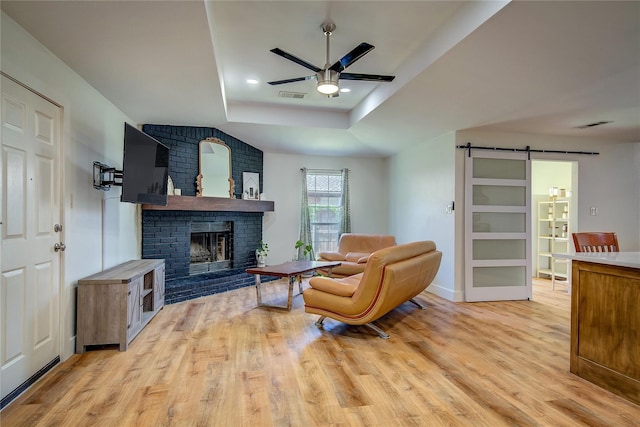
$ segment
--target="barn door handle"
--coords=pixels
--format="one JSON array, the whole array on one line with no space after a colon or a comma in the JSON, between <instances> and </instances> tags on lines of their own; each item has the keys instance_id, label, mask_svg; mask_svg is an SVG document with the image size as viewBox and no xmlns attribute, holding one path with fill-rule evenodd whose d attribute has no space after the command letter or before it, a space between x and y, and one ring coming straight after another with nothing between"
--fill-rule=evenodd
<instances>
[{"instance_id":1,"label":"barn door handle","mask_svg":"<svg viewBox=\"0 0 640 427\"><path fill-rule=\"evenodd\" d=\"M65 251L66 247L67 246L63 243L55 243L54 246L54 251L56 252L61 251Z\"/></svg>"}]
</instances>

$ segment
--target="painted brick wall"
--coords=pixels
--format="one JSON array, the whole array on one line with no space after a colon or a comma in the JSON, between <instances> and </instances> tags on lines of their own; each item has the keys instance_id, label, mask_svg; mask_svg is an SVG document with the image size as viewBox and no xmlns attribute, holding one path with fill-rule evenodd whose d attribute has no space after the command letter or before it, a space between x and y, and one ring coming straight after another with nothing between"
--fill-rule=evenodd
<instances>
[{"instance_id":1,"label":"painted brick wall","mask_svg":"<svg viewBox=\"0 0 640 427\"><path fill-rule=\"evenodd\" d=\"M255 252L262 237L262 213L229 212L169 211L142 211L142 258L165 258L165 302L169 304L242 287L254 285L254 277L245 273L245 269L256 265ZM176 188L180 188L184 196L195 196L196 192L195 180L198 174L198 143L208 137L218 137L230 147L232 160L232 176L236 183L236 198L241 198L242 186L242 172L259 172L262 189L263 152L214 128L190 127L163 125L143 125L143 131L170 147L169 173ZM233 248L232 269L223 271L189 276L189 255L191 222L233 221Z\"/></svg>"},{"instance_id":2,"label":"painted brick wall","mask_svg":"<svg viewBox=\"0 0 640 427\"><path fill-rule=\"evenodd\" d=\"M180 188L184 196L196 196L196 178L199 172L198 151L200 141L210 137L218 138L228 145L231 151L232 177L235 182L235 194L238 199L242 199L242 172L254 172L260 174L260 188L263 188L263 152L215 128L145 124L141 130L168 146L170 150L169 173L174 183L175 188Z\"/></svg>"}]
</instances>

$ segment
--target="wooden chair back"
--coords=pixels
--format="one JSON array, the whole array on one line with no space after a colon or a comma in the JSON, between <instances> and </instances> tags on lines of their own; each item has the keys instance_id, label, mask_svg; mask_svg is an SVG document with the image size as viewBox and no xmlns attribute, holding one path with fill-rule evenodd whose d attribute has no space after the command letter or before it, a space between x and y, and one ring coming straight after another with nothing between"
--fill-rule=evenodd
<instances>
[{"instance_id":1,"label":"wooden chair back","mask_svg":"<svg viewBox=\"0 0 640 427\"><path fill-rule=\"evenodd\" d=\"M572 233L574 243L576 252L619 252L619 246L616 233L612 232L581 232L577 233Z\"/></svg>"}]
</instances>

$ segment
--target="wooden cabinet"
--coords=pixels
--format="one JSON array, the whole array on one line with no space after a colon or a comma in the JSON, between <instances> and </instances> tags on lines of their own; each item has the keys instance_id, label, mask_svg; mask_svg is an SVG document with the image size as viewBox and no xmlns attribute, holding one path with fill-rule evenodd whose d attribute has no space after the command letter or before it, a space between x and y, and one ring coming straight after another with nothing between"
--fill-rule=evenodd
<instances>
[{"instance_id":1,"label":"wooden cabinet","mask_svg":"<svg viewBox=\"0 0 640 427\"><path fill-rule=\"evenodd\" d=\"M78 281L77 314L77 333L76 352L83 353L88 346L99 345L118 344L120 351L125 351L128 345L164 305L164 289L165 265L163 259L146 259L129 261Z\"/></svg>"},{"instance_id":2,"label":"wooden cabinet","mask_svg":"<svg viewBox=\"0 0 640 427\"><path fill-rule=\"evenodd\" d=\"M640 405L640 269L573 260L571 320L571 338L570 371L575 374L592 382L635 403Z\"/></svg>"}]
</instances>

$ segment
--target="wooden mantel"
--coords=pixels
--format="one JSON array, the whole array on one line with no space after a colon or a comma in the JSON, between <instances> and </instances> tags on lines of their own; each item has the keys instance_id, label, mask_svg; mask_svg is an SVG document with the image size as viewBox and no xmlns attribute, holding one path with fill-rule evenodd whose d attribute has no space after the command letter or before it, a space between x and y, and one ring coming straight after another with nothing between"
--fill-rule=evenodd
<instances>
[{"instance_id":1,"label":"wooden mantel","mask_svg":"<svg viewBox=\"0 0 640 427\"><path fill-rule=\"evenodd\" d=\"M274 211L274 201L249 200L225 198L211 197L181 196L168 196L168 205L162 206L143 204L141 209L146 210L181 211L215 211L238 212L263 212Z\"/></svg>"}]
</instances>

